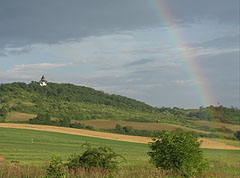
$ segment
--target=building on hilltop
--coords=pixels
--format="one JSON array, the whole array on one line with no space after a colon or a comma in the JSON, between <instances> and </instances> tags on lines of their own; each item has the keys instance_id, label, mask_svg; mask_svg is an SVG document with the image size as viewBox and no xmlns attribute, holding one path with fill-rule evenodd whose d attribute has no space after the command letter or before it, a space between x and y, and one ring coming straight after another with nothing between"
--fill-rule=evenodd
<instances>
[{"instance_id":1,"label":"building on hilltop","mask_svg":"<svg viewBox=\"0 0 240 178\"><path fill-rule=\"evenodd\" d=\"M44 75L40 78L42 79L39 81L40 86L46 86L47 85L47 81Z\"/></svg>"}]
</instances>

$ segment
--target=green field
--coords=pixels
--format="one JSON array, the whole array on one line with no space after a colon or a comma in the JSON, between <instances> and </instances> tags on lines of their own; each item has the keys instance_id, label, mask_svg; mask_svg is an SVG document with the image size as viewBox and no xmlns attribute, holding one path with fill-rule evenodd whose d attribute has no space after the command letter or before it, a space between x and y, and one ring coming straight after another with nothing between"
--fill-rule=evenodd
<instances>
[{"instance_id":1,"label":"green field","mask_svg":"<svg viewBox=\"0 0 240 178\"><path fill-rule=\"evenodd\" d=\"M114 149L118 153L124 156L127 160L122 164L129 164L139 162L148 162L148 157L147 155L148 147L146 144L134 143L118 141L96 138L81 136L49 132L35 131L30 130L14 129L0 128L0 156L6 157L7 162L14 160L20 161L21 164L43 164L50 159L52 155L60 156L65 161L71 154L76 153L80 153L85 150L80 146L86 142L90 143L94 146L108 146Z\"/></svg>"},{"instance_id":2,"label":"green field","mask_svg":"<svg viewBox=\"0 0 240 178\"><path fill-rule=\"evenodd\" d=\"M3 177L11 177L15 175L6 173L6 169L3 167L8 165L7 170L11 172L18 171L19 176L25 172L33 172L31 173L25 173L30 177L36 174L41 177L44 173L45 166L46 166L53 155L61 157L63 161L66 161L69 156L74 153L81 153L85 150L80 146L84 143L87 142L95 146L109 146L116 152L120 154L127 159L121 162L119 171L113 173L119 177L170 177L165 175L160 170L160 172L151 165L149 163L149 158L147 154L149 149L147 144L135 143L111 140L74 135L49 132L6 128L0 128L0 156L7 158L4 164L0 165L0 172L5 170L5 173L2 174ZM240 174L240 152L235 150L223 150L203 149L205 157L210 161L210 169L200 177L238 177ZM81 171L82 177L89 177L102 176L101 172L93 172L89 173ZM14 167L15 163L11 163L11 161L19 161L18 165L26 165L23 167Z\"/></svg>"},{"instance_id":3,"label":"green field","mask_svg":"<svg viewBox=\"0 0 240 178\"><path fill-rule=\"evenodd\" d=\"M119 141L96 138L81 136L49 132L38 131L17 129L0 128L0 156L4 156L7 162L10 162L14 160L20 161L21 164L28 164L39 165L44 164L49 161L52 155L60 156L65 161L71 154L76 153L80 153L84 151L84 149L80 147L83 143L87 142L95 146L108 146L114 149L114 151L122 155L127 159L120 164L129 164L144 163L148 163L149 158L146 153L149 151L148 145L139 143L135 143ZM203 149L205 155L207 159L211 162L217 163L240 164L240 152L232 150L219 150Z\"/></svg>"}]
</instances>

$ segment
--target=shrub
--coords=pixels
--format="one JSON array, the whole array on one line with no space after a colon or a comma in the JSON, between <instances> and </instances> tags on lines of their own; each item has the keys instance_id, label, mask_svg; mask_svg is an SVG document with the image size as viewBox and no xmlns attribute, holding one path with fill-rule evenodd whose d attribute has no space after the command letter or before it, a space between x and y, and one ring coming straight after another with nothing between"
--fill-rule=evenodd
<instances>
[{"instance_id":1,"label":"shrub","mask_svg":"<svg viewBox=\"0 0 240 178\"><path fill-rule=\"evenodd\" d=\"M227 133L232 133L234 132L230 129L225 127L223 127L215 129L220 132Z\"/></svg>"},{"instance_id":2,"label":"shrub","mask_svg":"<svg viewBox=\"0 0 240 178\"><path fill-rule=\"evenodd\" d=\"M64 178L65 176L64 170L64 166L61 159L59 157L53 156L51 161L50 162L50 163L46 170L46 177L49 178Z\"/></svg>"},{"instance_id":3,"label":"shrub","mask_svg":"<svg viewBox=\"0 0 240 178\"><path fill-rule=\"evenodd\" d=\"M86 168L101 168L105 170L111 171L117 168L118 161L116 161L117 157L123 157L117 154L110 148L105 146L103 147L94 148L90 145L86 143L82 145L87 147L86 151L81 155L73 155L69 158L69 162L66 164L69 169L76 169L81 167Z\"/></svg>"},{"instance_id":4,"label":"shrub","mask_svg":"<svg viewBox=\"0 0 240 178\"><path fill-rule=\"evenodd\" d=\"M240 140L240 131L236 131L234 134L235 137L239 140Z\"/></svg>"},{"instance_id":5,"label":"shrub","mask_svg":"<svg viewBox=\"0 0 240 178\"><path fill-rule=\"evenodd\" d=\"M157 168L162 168L162 169L176 172L180 173L184 177L189 177L197 175L206 169L208 165L207 161L203 157L203 153L200 149L200 144L197 140L197 137L190 132L185 132L180 129L172 131L164 131L162 135L156 138L153 138L153 142L149 143L149 145L152 151L148 152L148 154L151 158L150 162L154 163Z\"/></svg>"}]
</instances>

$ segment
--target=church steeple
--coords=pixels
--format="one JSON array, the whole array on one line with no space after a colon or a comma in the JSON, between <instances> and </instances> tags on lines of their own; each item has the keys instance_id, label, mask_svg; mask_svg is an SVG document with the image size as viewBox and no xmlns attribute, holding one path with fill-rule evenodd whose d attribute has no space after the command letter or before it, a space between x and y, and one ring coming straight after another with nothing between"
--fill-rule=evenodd
<instances>
[{"instance_id":1,"label":"church steeple","mask_svg":"<svg viewBox=\"0 0 240 178\"><path fill-rule=\"evenodd\" d=\"M39 81L40 86L46 86L47 85L47 81L44 75L40 78L42 79Z\"/></svg>"}]
</instances>

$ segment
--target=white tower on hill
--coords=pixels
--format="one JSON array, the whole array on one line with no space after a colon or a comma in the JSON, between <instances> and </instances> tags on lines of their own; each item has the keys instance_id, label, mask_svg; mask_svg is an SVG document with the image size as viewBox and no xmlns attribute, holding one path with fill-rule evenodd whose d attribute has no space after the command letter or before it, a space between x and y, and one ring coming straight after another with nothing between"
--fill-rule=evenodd
<instances>
[{"instance_id":1,"label":"white tower on hill","mask_svg":"<svg viewBox=\"0 0 240 178\"><path fill-rule=\"evenodd\" d=\"M44 75L40 78L42 79L39 81L40 86L46 86L47 85L47 81Z\"/></svg>"}]
</instances>

